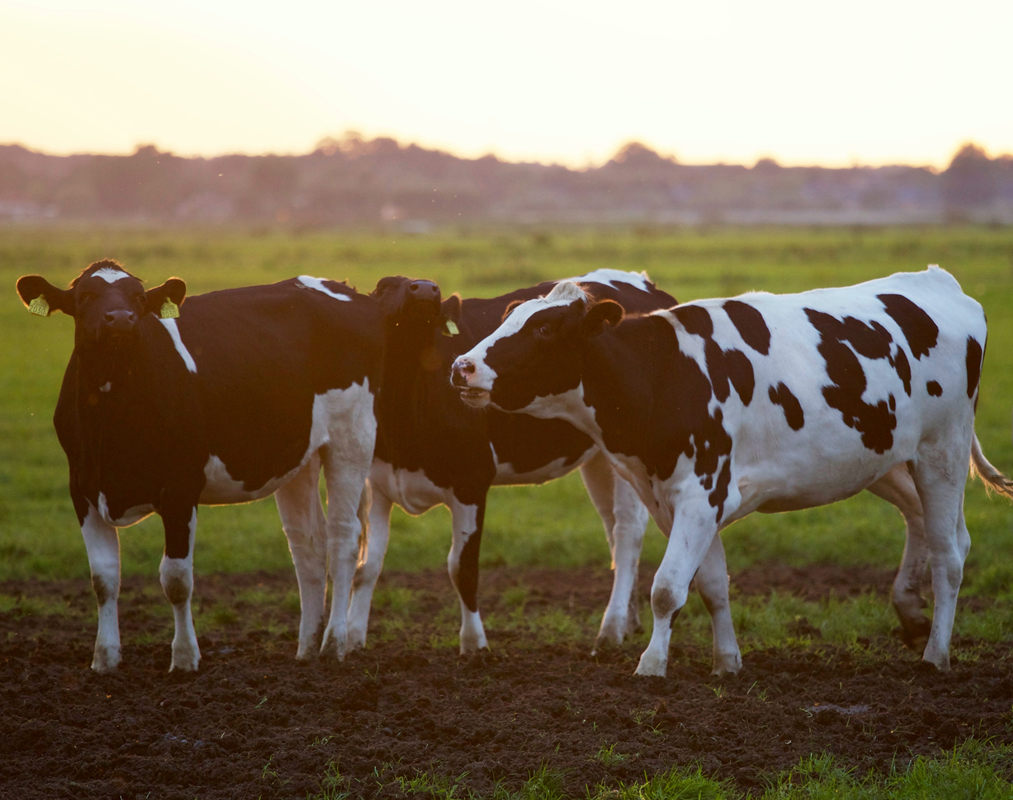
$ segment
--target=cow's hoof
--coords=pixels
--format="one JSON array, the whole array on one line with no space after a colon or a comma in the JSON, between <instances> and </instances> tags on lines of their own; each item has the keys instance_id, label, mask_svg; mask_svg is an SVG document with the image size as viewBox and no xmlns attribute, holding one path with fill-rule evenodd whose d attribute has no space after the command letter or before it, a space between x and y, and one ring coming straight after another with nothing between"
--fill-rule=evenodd
<instances>
[{"instance_id":1,"label":"cow's hoof","mask_svg":"<svg viewBox=\"0 0 1013 800\"><path fill-rule=\"evenodd\" d=\"M91 668L95 672L99 674L106 674L115 671L121 659L119 649L115 650L95 651Z\"/></svg>"},{"instance_id":2,"label":"cow's hoof","mask_svg":"<svg viewBox=\"0 0 1013 800\"><path fill-rule=\"evenodd\" d=\"M332 658L339 661L343 661L348 652L347 636L338 637L329 630L325 632L322 641L320 651L321 658Z\"/></svg>"},{"instance_id":3,"label":"cow's hoof","mask_svg":"<svg viewBox=\"0 0 1013 800\"><path fill-rule=\"evenodd\" d=\"M637 668L634 674L638 676L651 677L665 677L667 670L667 660L653 658L646 653L641 658Z\"/></svg>"},{"instance_id":4,"label":"cow's hoof","mask_svg":"<svg viewBox=\"0 0 1013 800\"><path fill-rule=\"evenodd\" d=\"M727 655L721 655L715 654L713 664L712 675L719 677L727 675L736 675L742 670L742 662L740 653L736 653Z\"/></svg>"},{"instance_id":5,"label":"cow's hoof","mask_svg":"<svg viewBox=\"0 0 1013 800\"><path fill-rule=\"evenodd\" d=\"M902 624L900 633L902 641L906 647L918 653L923 653L928 642L931 631L931 621L923 616L922 618L906 625Z\"/></svg>"}]
</instances>

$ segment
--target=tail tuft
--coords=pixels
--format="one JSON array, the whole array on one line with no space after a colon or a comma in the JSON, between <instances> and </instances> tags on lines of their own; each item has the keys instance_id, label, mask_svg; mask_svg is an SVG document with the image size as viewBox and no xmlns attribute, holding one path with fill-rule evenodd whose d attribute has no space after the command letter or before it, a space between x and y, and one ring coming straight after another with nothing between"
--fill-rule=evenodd
<instances>
[{"instance_id":1,"label":"tail tuft","mask_svg":"<svg viewBox=\"0 0 1013 800\"><path fill-rule=\"evenodd\" d=\"M368 556L369 522L369 515L372 499L371 487L368 479L364 484L357 513L358 518L361 526L361 530L358 545L358 553L357 566L364 564Z\"/></svg>"},{"instance_id":2,"label":"tail tuft","mask_svg":"<svg viewBox=\"0 0 1013 800\"><path fill-rule=\"evenodd\" d=\"M995 492L1013 501L1013 481L994 467L984 456L979 442L976 435L972 439L971 459L970 463L972 474L980 478L985 485L986 491L990 493Z\"/></svg>"}]
</instances>

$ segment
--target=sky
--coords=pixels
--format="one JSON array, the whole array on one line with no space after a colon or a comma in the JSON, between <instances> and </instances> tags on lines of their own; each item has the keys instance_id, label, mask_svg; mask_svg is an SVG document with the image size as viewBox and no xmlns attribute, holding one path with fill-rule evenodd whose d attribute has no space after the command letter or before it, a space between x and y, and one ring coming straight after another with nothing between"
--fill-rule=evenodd
<instances>
[{"instance_id":1,"label":"sky","mask_svg":"<svg viewBox=\"0 0 1013 800\"><path fill-rule=\"evenodd\" d=\"M814 2L810 0L668 0L517 0L495 3L455 0L334 0L330 2L237 0L130 0L0 0L0 142L58 154L78 152L129 153L142 143L183 155L308 153L320 139L354 129L367 137L383 135L472 158L491 153L505 160L553 162L579 167L603 163L625 142L637 140L685 163L752 163L765 156L787 165L917 164L944 168L961 143L974 140L992 155L1013 151L1013 62L1010 58L1011 0Z\"/></svg>"}]
</instances>

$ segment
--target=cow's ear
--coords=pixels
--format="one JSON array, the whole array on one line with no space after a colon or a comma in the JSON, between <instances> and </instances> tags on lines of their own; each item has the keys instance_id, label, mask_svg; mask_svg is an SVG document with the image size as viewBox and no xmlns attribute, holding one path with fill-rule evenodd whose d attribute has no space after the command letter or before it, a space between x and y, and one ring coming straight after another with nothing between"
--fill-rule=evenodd
<instances>
[{"instance_id":1,"label":"cow's ear","mask_svg":"<svg viewBox=\"0 0 1013 800\"><path fill-rule=\"evenodd\" d=\"M62 290L52 286L44 277L37 275L28 275L20 278L17 282L17 290L23 302L30 311L35 314L48 317L54 309L74 317L75 308L74 290Z\"/></svg>"},{"instance_id":2,"label":"cow's ear","mask_svg":"<svg viewBox=\"0 0 1013 800\"><path fill-rule=\"evenodd\" d=\"M501 322L506 320L506 319L514 309L516 307L522 304L524 301L520 299L517 299L508 304L505 310L501 319Z\"/></svg>"},{"instance_id":3,"label":"cow's ear","mask_svg":"<svg viewBox=\"0 0 1013 800\"><path fill-rule=\"evenodd\" d=\"M460 332L457 323L461 321L462 313L461 296L455 292L441 303L441 314L443 321L443 331L444 335L453 336Z\"/></svg>"},{"instance_id":4,"label":"cow's ear","mask_svg":"<svg viewBox=\"0 0 1013 800\"><path fill-rule=\"evenodd\" d=\"M610 300L602 300L589 308L582 322L582 331L585 337L595 336L603 331L605 327L617 324L622 320L624 313L622 306L617 302Z\"/></svg>"},{"instance_id":5,"label":"cow's ear","mask_svg":"<svg viewBox=\"0 0 1013 800\"><path fill-rule=\"evenodd\" d=\"M148 290L145 294L145 313L153 313L163 318L172 318L178 316L178 306L183 303L186 293L186 283L180 278L170 278L162 285Z\"/></svg>"}]
</instances>

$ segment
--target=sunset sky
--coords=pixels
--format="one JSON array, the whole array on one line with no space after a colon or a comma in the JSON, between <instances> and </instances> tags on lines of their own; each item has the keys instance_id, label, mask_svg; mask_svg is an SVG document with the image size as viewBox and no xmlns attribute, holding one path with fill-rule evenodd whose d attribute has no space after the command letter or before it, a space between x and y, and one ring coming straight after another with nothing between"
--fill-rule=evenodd
<instances>
[{"instance_id":1,"label":"sunset sky","mask_svg":"<svg viewBox=\"0 0 1013 800\"><path fill-rule=\"evenodd\" d=\"M787 164L913 163L945 166L959 144L973 139L993 155L1013 151L1013 1L979 0L951 3L874 0L829 3L795 0L689 2L530 0L496 3L431 0L424 2L202 0L191 4L172 0L39 0L31 2L0 2L0 140L54 153L88 152L128 153L143 142L181 154L307 153L319 139L351 129L473 156L492 152L503 159L554 161L577 167L604 161L625 141L638 140L688 163L750 163L765 155Z\"/></svg>"}]
</instances>

